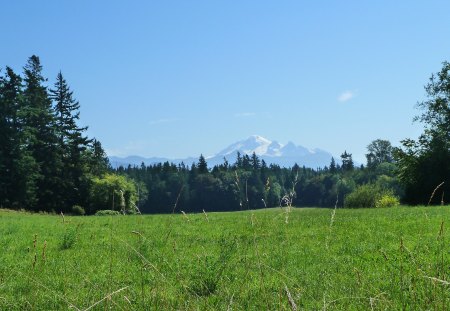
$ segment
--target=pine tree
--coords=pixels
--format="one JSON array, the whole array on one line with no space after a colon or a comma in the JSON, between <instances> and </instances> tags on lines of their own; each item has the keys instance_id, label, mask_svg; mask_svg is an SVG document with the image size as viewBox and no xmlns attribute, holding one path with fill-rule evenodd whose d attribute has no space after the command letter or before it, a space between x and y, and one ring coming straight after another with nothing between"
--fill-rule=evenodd
<instances>
[{"instance_id":1,"label":"pine tree","mask_svg":"<svg viewBox=\"0 0 450 311\"><path fill-rule=\"evenodd\" d=\"M89 173L94 176L100 176L106 173L110 167L109 160L100 142L94 138L88 152L86 156L87 156L89 163Z\"/></svg>"},{"instance_id":2,"label":"pine tree","mask_svg":"<svg viewBox=\"0 0 450 311\"><path fill-rule=\"evenodd\" d=\"M0 77L0 181L0 206L12 208L29 208L35 203L36 193L36 163L27 150L25 144L27 139L21 118L21 114L23 106L22 87L22 79L11 68L7 67L4 77Z\"/></svg>"},{"instance_id":3,"label":"pine tree","mask_svg":"<svg viewBox=\"0 0 450 311\"><path fill-rule=\"evenodd\" d=\"M242 168L245 170L251 170L250 157L246 154L245 154L242 159Z\"/></svg>"},{"instance_id":4,"label":"pine tree","mask_svg":"<svg viewBox=\"0 0 450 311\"><path fill-rule=\"evenodd\" d=\"M352 159L352 154L350 154L345 151L344 152L341 156L342 164L342 166L341 167L343 171L350 171L354 169L354 163Z\"/></svg>"},{"instance_id":5,"label":"pine tree","mask_svg":"<svg viewBox=\"0 0 450 311\"><path fill-rule=\"evenodd\" d=\"M261 164L260 165L260 161L255 152L252 153L251 161L251 165L253 169L253 170L257 170L259 169Z\"/></svg>"},{"instance_id":6,"label":"pine tree","mask_svg":"<svg viewBox=\"0 0 450 311\"><path fill-rule=\"evenodd\" d=\"M208 173L207 163L203 155L200 155L198 165L197 164L198 169L198 173L200 174L204 174Z\"/></svg>"},{"instance_id":7,"label":"pine tree","mask_svg":"<svg viewBox=\"0 0 450 311\"><path fill-rule=\"evenodd\" d=\"M42 68L39 58L33 54L29 59L24 69L24 79L25 83L23 112L25 131L27 132L28 148L36 162L38 167L37 173L38 173L37 185L38 189L36 210L56 210L63 198L61 188L62 180L58 177L62 168L60 155L61 151L58 147L55 126L55 119L51 101L48 95L47 89L43 84L46 80L42 75Z\"/></svg>"},{"instance_id":8,"label":"pine tree","mask_svg":"<svg viewBox=\"0 0 450 311\"><path fill-rule=\"evenodd\" d=\"M330 173L332 174L336 173L337 169L336 164L333 156L331 159L331 161L329 169Z\"/></svg>"},{"instance_id":9,"label":"pine tree","mask_svg":"<svg viewBox=\"0 0 450 311\"><path fill-rule=\"evenodd\" d=\"M80 199L86 195L82 190L86 190L84 174L86 169L86 160L83 154L91 141L82 135L87 129L87 127L80 127L76 124L79 119L79 102L73 98L73 94L68 85L61 72L59 72L53 89L50 90L51 98L54 102L54 107L56 120L56 131L58 138L62 166L63 168L61 178L63 182L62 187L65 208L67 209L77 204L81 204Z\"/></svg>"},{"instance_id":10,"label":"pine tree","mask_svg":"<svg viewBox=\"0 0 450 311\"><path fill-rule=\"evenodd\" d=\"M242 158L240 153L238 150L235 164L235 167L239 169L242 168Z\"/></svg>"}]
</instances>

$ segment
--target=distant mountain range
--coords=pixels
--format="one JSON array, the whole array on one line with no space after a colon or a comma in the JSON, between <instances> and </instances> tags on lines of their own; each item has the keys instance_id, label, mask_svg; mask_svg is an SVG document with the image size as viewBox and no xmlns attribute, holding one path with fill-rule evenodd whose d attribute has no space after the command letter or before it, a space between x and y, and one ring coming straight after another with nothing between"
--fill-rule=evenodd
<instances>
[{"instance_id":1,"label":"distant mountain range","mask_svg":"<svg viewBox=\"0 0 450 311\"><path fill-rule=\"evenodd\" d=\"M253 151L260 159L264 159L267 164L277 164L283 167L291 167L296 163L301 166L313 168L328 166L332 158L332 154L326 151L319 149L309 149L291 142L284 145L276 141L271 141L258 135L253 135L246 139L232 144L227 147L213 156L205 157L210 168L215 165L223 163L225 158L231 165L235 162L237 157L237 153L252 155ZM146 158L138 156L129 156L124 158L113 156L109 157L111 165L115 167L133 165L141 165L142 162L149 165L168 161L177 164L183 162L186 166L198 161L198 157L191 157L183 159L173 159L154 157Z\"/></svg>"}]
</instances>

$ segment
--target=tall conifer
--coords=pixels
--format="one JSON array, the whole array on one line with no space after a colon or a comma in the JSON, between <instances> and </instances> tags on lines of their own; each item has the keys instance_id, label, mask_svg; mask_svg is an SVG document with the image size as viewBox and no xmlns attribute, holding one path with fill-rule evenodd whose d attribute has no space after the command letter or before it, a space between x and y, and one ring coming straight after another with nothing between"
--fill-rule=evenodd
<instances>
[{"instance_id":1,"label":"tall conifer","mask_svg":"<svg viewBox=\"0 0 450 311\"><path fill-rule=\"evenodd\" d=\"M24 68L24 78L25 84L23 117L24 115L24 124L27 134L29 140L28 149L37 163L38 167L37 173L38 175L37 183L38 189L36 210L57 210L63 198L61 189L62 181L59 177L62 166L60 153L62 152L57 143L57 138L55 128L55 117L51 100L48 94L47 89L43 84L46 80L42 75L42 67L38 56L32 55Z\"/></svg>"}]
</instances>

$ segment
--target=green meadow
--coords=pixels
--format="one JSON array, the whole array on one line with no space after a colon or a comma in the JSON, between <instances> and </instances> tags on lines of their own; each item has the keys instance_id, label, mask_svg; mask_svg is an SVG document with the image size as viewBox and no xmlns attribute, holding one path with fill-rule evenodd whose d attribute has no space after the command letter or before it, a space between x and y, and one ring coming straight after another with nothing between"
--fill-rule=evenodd
<instances>
[{"instance_id":1,"label":"green meadow","mask_svg":"<svg viewBox=\"0 0 450 311\"><path fill-rule=\"evenodd\" d=\"M414 310L423 309L444 310L450 308L450 237L449 232L450 206L430 207L400 207L381 209L354 209L282 208L226 213L118 216L81 216L75 217L0 211L0 310L326 310Z\"/></svg>"}]
</instances>

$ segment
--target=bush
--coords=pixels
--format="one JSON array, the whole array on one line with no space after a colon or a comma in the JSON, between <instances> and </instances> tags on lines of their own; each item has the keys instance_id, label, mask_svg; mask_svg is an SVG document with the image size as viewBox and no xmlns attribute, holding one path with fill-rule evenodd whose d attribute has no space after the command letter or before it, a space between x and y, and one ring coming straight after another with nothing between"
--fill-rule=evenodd
<instances>
[{"instance_id":1,"label":"bush","mask_svg":"<svg viewBox=\"0 0 450 311\"><path fill-rule=\"evenodd\" d=\"M84 208L78 205L75 205L73 206L71 211L73 215L77 215L80 216L85 215L85 211Z\"/></svg>"},{"instance_id":2,"label":"bush","mask_svg":"<svg viewBox=\"0 0 450 311\"><path fill-rule=\"evenodd\" d=\"M112 215L111 216L119 215L121 214L117 211L111 210L100 210L95 213L95 216L108 216Z\"/></svg>"},{"instance_id":3,"label":"bush","mask_svg":"<svg viewBox=\"0 0 450 311\"><path fill-rule=\"evenodd\" d=\"M375 207L375 202L379 199L380 195L380 189L376 186L369 184L359 186L345 198L344 206L348 208L358 208L363 207L368 208Z\"/></svg>"},{"instance_id":4,"label":"bush","mask_svg":"<svg viewBox=\"0 0 450 311\"><path fill-rule=\"evenodd\" d=\"M399 201L397 197L394 196L392 191L373 184L367 184L358 187L351 193L346 197L344 202L344 206L348 208L366 208L383 207L387 207L399 205Z\"/></svg>"},{"instance_id":5,"label":"bush","mask_svg":"<svg viewBox=\"0 0 450 311\"><path fill-rule=\"evenodd\" d=\"M106 210L112 207L113 210L118 209L127 211L135 208L133 206L137 204L138 196L137 185L133 180L125 176L113 174L106 174L100 178L95 177L91 180L92 184L91 186L89 199L90 203L88 213L92 214L98 210ZM140 184L140 190L145 192L145 188Z\"/></svg>"},{"instance_id":6,"label":"bush","mask_svg":"<svg viewBox=\"0 0 450 311\"><path fill-rule=\"evenodd\" d=\"M377 208L381 208L388 207L397 206L400 204L399 199L391 194L384 194L384 196L383 194L379 200L378 199L375 205Z\"/></svg>"}]
</instances>

